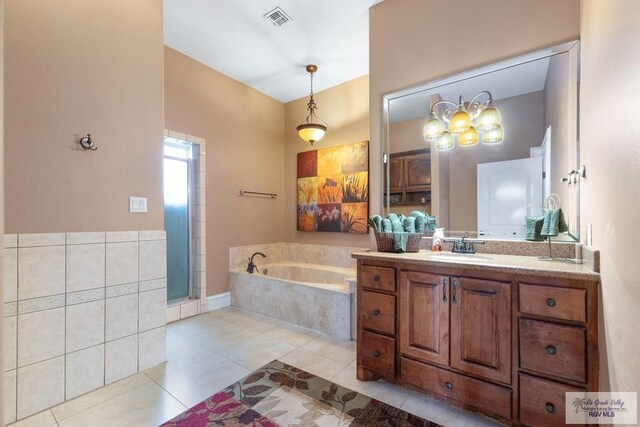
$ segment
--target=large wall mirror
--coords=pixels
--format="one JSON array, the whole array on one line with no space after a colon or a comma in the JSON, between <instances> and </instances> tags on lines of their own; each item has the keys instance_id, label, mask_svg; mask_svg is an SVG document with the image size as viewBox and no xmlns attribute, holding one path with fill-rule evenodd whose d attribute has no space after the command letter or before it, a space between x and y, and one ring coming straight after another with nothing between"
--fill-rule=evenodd
<instances>
[{"instance_id":1,"label":"large wall mirror","mask_svg":"<svg viewBox=\"0 0 640 427\"><path fill-rule=\"evenodd\" d=\"M553 240L579 240L579 185L582 172L579 168L578 126L579 43L575 41L385 95L383 102L383 149L384 171L383 200L385 212L408 213L414 210L425 211L438 217L438 227L444 227L450 235L463 234L486 239L525 239L525 217L537 218L544 215L544 208L560 208L569 230L561 233ZM466 118L457 114L460 109L465 110L475 130L463 131ZM430 117L439 119L443 127L434 126L424 127ZM498 111L498 118L489 106Z\"/></svg>"}]
</instances>

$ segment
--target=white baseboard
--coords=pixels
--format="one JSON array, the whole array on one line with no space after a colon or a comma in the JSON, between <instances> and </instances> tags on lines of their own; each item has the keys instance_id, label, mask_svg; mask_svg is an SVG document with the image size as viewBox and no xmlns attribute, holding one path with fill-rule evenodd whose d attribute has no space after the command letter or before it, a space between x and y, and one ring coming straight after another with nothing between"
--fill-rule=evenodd
<instances>
[{"instance_id":1,"label":"white baseboard","mask_svg":"<svg viewBox=\"0 0 640 427\"><path fill-rule=\"evenodd\" d=\"M211 311L230 306L231 304L231 300L230 291L206 297L207 303L207 311Z\"/></svg>"}]
</instances>

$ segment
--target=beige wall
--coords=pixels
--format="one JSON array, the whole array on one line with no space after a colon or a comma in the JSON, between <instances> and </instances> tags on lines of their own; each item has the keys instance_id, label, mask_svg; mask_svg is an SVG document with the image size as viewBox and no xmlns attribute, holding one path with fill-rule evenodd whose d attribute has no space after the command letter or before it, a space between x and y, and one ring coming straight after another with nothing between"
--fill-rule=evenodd
<instances>
[{"instance_id":1,"label":"beige wall","mask_svg":"<svg viewBox=\"0 0 640 427\"><path fill-rule=\"evenodd\" d=\"M156 229L163 229L162 170L163 90L162 0L102 0L98 1L72 0L63 1L9 0L5 6L5 68L6 168L6 231L12 233ZM129 214L128 196L148 197L148 214ZM77 139L90 132L99 148L94 152L81 150Z\"/></svg>"},{"instance_id":2,"label":"beige wall","mask_svg":"<svg viewBox=\"0 0 640 427\"><path fill-rule=\"evenodd\" d=\"M284 108L283 104L176 51L165 46L165 128L204 138L206 142L206 182L207 296L228 291L228 248L232 246L277 242L284 239L285 196L284 175ZM275 192L281 194L277 200L266 198L242 197L237 194L241 188L253 191Z\"/></svg>"},{"instance_id":3,"label":"beige wall","mask_svg":"<svg viewBox=\"0 0 640 427\"><path fill-rule=\"evenodd\" d=\"M567 176L569 170L579 168L576 163L577 123L577 85L575 70L578 53L577 48L570 52L552 57L550 61L544 93L545 128L551 126L550 184L551 192L558 194L562 202L562 207L571 232L576 236L579 232L575 219L577 215L577 197L576 190L578 186L561 182L562 178Z\"/></svg>"},{"instance_id":4,"label":"beige wall","mask_svg":"<svg viewBox=\"0 0 640 427\"><path fill-rule=\"evenodd\" d=\"M4 199L4 105L4 35L4 1L0 0L0 241L4 241L4 214L5 210ZM3 316L0 316L0 366L4 366L4 335ZM0 402L4 402L4 378L0 375ZM3 251L0 251L0 277L4 277L3 269L4 265L3 258ZM4 403L0 407L0 425L4 419ZM0 290L0 306L4 308L4 299L3 290Z\"/></svg>"},{"instance_id":5,"label":"beige wall","mask_svg":"<svg viewBox=\"0 0 640 427\"><path fill-rule=\"evenodd\" d=\"M477 164L526 158L530 157L530 148L541 144L544 133L544 120L543 91L498 100L494 101L501 114L505 137L504 141L501 145L489 146L480 143L473 147L460 147L456 145L453 150L445 152L433 151L432 156L448 160L448 191L444 191L434 213L441 219L438 224L455 231L477 231L477 206L475 202L477 197ZM390 126L390 152L406 151L424 148L426 144L422 136L422 129L426 118L418 118L395 123ZM432 173L433 187L441 188ZM448 197L448 210L446 207ZM443 210L444 215L439 212Z\"/></svg>"},{"instance_id":6,"label":"beige wall","mask_svg":"<svg viewBox=\"0 0 640 427\"><path fill-rule=\"evenodd\" d=\"M581 92L580 131L581 163L587 166L588 175L581 185L581 212L582 236L586 236L586 224L593 223L593 245L601 251L602 296L601 339L601 388L619 391L638 391L640 387L640 345L637 328L640 323L640 266L637 247L640 237L638 214L640 207L640 131L637 114L640 109L640 56L637 49L640 44L640 29L638 22L640 3L634 0L588 0L583 2L581 25Z\"/></svg>"},{"instance_id":7,"label":"beige wall","mask_svg":"<svg viewBox=\"0 0 640 427\"><path fill-rule=\"evenodd\" d=\"M313 149L341 145L369 139L369 76L364 76L315 94L314 98L318 106L317 115L328 123L329 128L324 138L316 143L312 147L297 136L296 127L306 118L308 97L302 98L285 104L284 134L285 138L285 196L286 241L292 242L339 245L344 246L368 247L370 243L370 236L344 233L304 232L296 231L297 163L297 153ZM321 78L322 67L315 78Z\"/></svg>"},{"instance_id":8,"label":"beige wall","mask_svg":"<svg viewBox=\"0 0 640 427\"><path fill-rule=\"evenodd\" d=\"M371 203L373 214L380 210L382 189L381 142L381 104L383 94L422 83L545 47L579 38L579 0L524 0L520 1L504 0L484 0L478 3L462 0L386 0L371 8L369 16L370 36L370 45L371 177ZM461 28L477 29L470 39L468 31L460 31ZM442 19L443 16L455 17L455 25L448 19Z\"/></svg>"}]
</instances>

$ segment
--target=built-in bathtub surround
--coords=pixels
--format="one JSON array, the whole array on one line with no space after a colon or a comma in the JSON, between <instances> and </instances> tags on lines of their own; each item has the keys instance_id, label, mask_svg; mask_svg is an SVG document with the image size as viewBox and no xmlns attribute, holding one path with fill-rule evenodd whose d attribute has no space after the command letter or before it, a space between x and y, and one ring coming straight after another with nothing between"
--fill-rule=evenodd
<instances>
[{"instance_id":1,"label":"built-in bathtub surround","mask_svg":"<svg viewBox=\"0 0 640 427\"><path fill-rule=\"evenodd\" d=\"M287 261L259 265L258 272L251 274L244 269L229 271L229 278L232 306L259 313L345 339L351 339L352 327L354 283L351 279L357 276L355 269Z\"/></svg>"},{"instance_id":2,"label":"built-in bathtub surround","mask_svg":"<svg viewBox=\"0 0 640 427\"><path fill-rule=\"evenodd\" d=\"M72 398L163 362L165 358L166 280L166 239L164 231L124 231L117 232L60 233L5 235L4 244L4 341L5 423L13 422Z\"/></svg>"}]
</instances>

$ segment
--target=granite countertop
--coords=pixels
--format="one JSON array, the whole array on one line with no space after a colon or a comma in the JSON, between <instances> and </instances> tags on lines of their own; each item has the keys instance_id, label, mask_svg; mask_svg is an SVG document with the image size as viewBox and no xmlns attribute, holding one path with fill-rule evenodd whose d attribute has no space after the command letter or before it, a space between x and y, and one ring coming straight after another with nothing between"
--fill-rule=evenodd
<instances>
[{"instance_id":1,"label":"granite countertop","mask_svg":"<svg viewBox=\"0 0 640 427\"><path fill-rule=\"evenodd\" d=\"M421 250L416 253L404 253L400 254L394 253L368 251L354 252L351 257L358 259L376 261L399 262L407 264L416 264L437 267L462 267L468 269L485 271L489 270L520 274L532 274L573 279L579 279L600 280L600 274L591 270L588 265L570 263L554 260L548 261L540 260L534 256L525 256L479 253L475 254L456 254L449 252L434 252L426 250Z\"/></svg>"}]
</instances>

